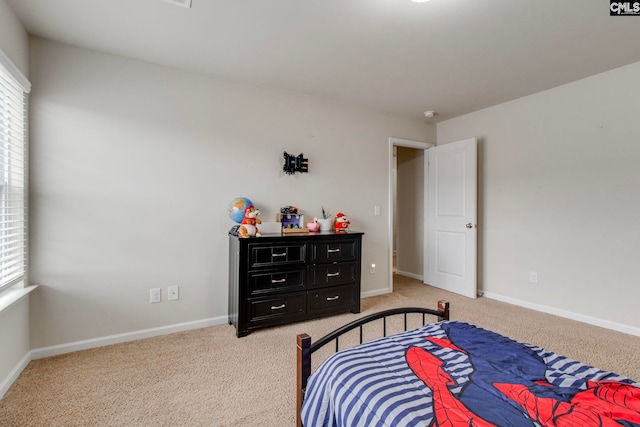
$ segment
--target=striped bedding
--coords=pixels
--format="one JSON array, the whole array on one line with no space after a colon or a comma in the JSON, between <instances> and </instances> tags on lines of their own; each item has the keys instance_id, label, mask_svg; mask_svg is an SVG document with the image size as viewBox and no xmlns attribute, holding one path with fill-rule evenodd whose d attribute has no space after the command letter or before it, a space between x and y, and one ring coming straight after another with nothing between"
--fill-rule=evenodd
<instances>
[{"instance_id":1,"label":"striped bedding","mask_svg":"<svg viewBox=\"0 0 640 427\"><path fill-rule=\"evenodd\" d=\"M627 378L591 367L535 346L520 343L500 335L463 322L443 321L389 337L376 340L335 354L324 362L309 379L301 414L303 424L308 427L325 426L502 426L545 426L549 425L586 426L593 425L640 426L640 385Z\"/></svg>"}]
</instances>

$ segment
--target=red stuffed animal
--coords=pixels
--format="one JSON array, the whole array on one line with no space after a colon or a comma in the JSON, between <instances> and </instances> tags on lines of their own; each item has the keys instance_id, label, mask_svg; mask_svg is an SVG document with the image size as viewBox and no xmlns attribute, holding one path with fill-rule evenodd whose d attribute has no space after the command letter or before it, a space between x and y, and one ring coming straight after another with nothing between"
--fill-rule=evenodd
<instances>
[{"instance_id":1,"label":"red stuffed animal","mask_svg":"<svg viewBox=\"0 0 640 427\"><path fill-rule=\"evenodd\" d=\"M337 213L334 219L334 227L336 231L348 231L348 229L350 222L347 217L344 213L338 212L340 213Z\"/></svg>"}]
</instances>

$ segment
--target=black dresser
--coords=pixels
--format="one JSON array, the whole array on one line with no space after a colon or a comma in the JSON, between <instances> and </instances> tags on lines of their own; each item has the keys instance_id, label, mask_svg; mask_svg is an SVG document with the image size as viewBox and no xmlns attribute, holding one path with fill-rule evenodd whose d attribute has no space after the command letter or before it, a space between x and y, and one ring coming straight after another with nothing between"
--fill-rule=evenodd
<instances>
[{"instance_id":1,"label":"black dresser","mask_svg":"<svg viewBox=\"0 0 640 427\"><path fill-rule=\"evenodd\" d=\"M360 312L361 241L363 233L355 232L333 232L323 232L283 235L277 234L246 238L229 235L229 323L235 326L238 337L246 336L251 330L350 311L354 313Z\"/></svg>"}]
</instances>

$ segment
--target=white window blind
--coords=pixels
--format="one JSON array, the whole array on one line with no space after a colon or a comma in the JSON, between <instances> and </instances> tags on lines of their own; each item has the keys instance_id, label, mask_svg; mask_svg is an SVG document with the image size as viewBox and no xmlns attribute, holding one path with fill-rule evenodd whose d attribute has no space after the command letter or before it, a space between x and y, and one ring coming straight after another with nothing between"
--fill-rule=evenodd
<instances>
[{"instance_id":1,"label":"white window blind","mask_svg":"<svg viewBox=\"0 0 640 427\"><path fill-rule=\"evenodd\" d=\"M0 57L0 291L24 280L27 266L27 143L27 97L28 88L25 90L22 74L17 75L12 63L7 63L7 57L3 53Z\"/></svg>"}]
</instances>

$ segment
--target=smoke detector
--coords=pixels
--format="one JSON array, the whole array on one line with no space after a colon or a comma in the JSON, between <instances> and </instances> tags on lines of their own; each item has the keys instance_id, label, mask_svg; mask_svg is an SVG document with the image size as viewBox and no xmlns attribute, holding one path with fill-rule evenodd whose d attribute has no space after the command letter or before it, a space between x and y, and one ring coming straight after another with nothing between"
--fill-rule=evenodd
<instances>
[{"instance_id":1,"label":"smoke detector","mask_svg":"<svg viewBox=\"0 0 640 427\"><path fill-rule=\"evenodd\" d=\"M191 8L192 0L164 0L167 2L175 5L180 6L187 8Z\"/></svg>"}]
</instances>

